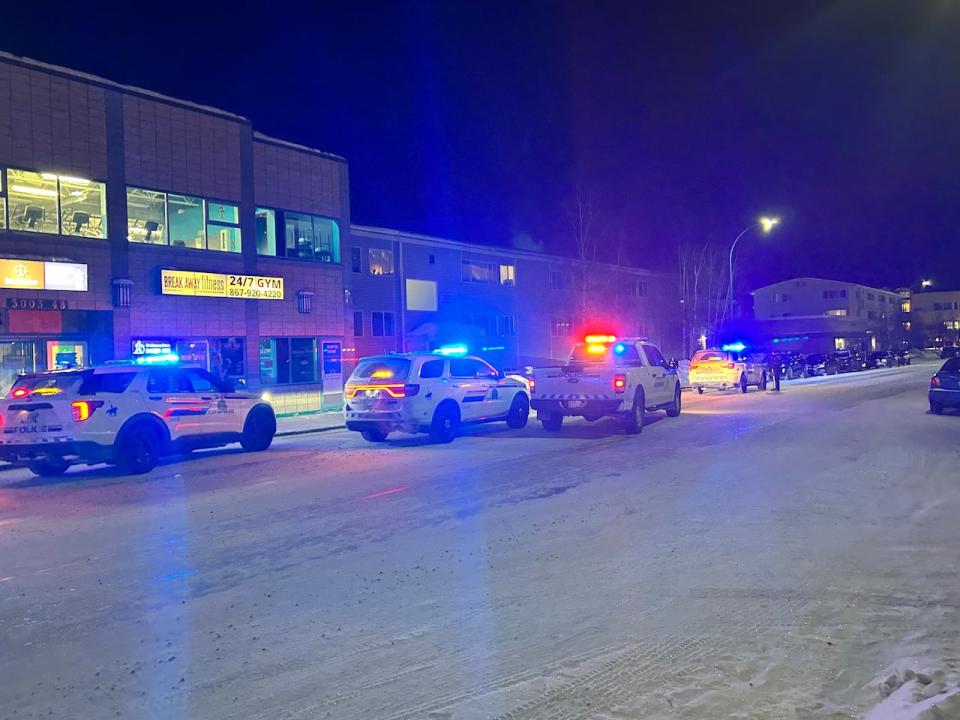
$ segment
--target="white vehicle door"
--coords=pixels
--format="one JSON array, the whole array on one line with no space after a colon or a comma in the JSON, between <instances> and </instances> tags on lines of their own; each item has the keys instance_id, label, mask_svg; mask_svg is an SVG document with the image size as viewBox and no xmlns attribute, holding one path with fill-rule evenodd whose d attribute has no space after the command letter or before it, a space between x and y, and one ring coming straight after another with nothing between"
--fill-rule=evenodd
<instances>
[{"instance_id":1,"label":"white vehicle door","mask_svg":"<svg viewBox=\"0 0 960 720\"><path fill-rule=\"evenodd\" d=\"M652 391L647 394L647 404L652 405L662 404L673 400L674 384L668 363L657 347L645 343L643 349L647 359L652 382Z\"/></svg>"},{"instance_id":2,"label":"white vehicle door","mask_svg":"<svg viewBox=\"0 0 960 720\"><path fill-rule=\"evenodd\" d=\"M494 392L498 373L490 365L476 358L450 358L450 371L451 387L460 404L461 418L466 421L496 416L496 408L499 401L499 392Z\"/></svg>"},{"instance_id":3,"label":"white vehicle door","mask_svg":"<svg viewBox=\"0 0 960 720\"><path fill-rule=\"evenodd\" d=\"M196 392L186 371L177 367L154 367L149 370L146 387L149 406L166 423L172 439L221 431L216 417L207 415L216 398L213 393Z\"/></svg>"},{"instance_id":4,"label":"white vehicle door","mask_svg":"<svg viewBox=\"0 0 960 720\"><path fill-rule=\"evenodd\" d=\"M252 405L252 401L248 394L231 392L229 386L208 371L198 368L186 368L187 373L194 391L213 398L211 406L207 414L218 429L206 432L242 432L247 410Z\"/></svg>"}]
</instances>

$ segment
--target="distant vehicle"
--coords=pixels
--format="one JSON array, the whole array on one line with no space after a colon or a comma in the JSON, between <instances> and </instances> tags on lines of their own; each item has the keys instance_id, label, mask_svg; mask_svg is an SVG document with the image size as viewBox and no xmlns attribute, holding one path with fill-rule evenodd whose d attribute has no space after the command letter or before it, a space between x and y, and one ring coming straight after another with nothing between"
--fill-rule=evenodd
<instances>
[{"instance_id":1,"label":"distant vehicle","mask_svg":"<svg viewBox=\"0 0 960 720\"><path fill-rule=\"evenodd\" d=\"M908 348L904 350L896 351L895 356L897 359L899 365L910 365L912 357Z\"/></svg>"},{"instance_id":2,"label":"distant vehicle","mask_svg":"<svg viewBox=\"0 0 960 720\"><path fill-rule=\"evenodd\" d=\"M840 373L838 360L833 355L823 354L811 354L806 356L806 373L808 377L831 375L835 375Z\"/></svg>"},{"instance_id":3,"label":"distant vehicle","mask_svg":"<svg viewBox=\"0 0 960 720\"><path fill-rule=\"evenodd\" d=\"M956 357L960 351L960 348L953 346L945 346L940 353L940 359L946 359Z\"/></svg>"},{"instance_id":4,"label":"distant vehicle","mask_svg":"<svg viewBox=\"0 0 960 720\"><path fill-rule=\"evenodd\" d=\"M203 369L175 364L153 365L120 364L101 367L41 372L20 376L0 405L0 459L28 467L39 476L57 476L74 464L114 463L127 473L138 474L152 470L162 456L239 442L247 451L261 451L270 447L277 428L273 408L257 395L240 391Z\"/></svg>"},{"instance_id":5,"label":"distant vehicle","mask_svg":"<svg viewBox=\"0 0 960 720\"><path fill-rule=\"evenodd\" d=\"M749 352L740 343L719 349L697 351L691 360L690 369L690 383L701 395L706 388L722 389L739 388L742 393L747 393L750 385L765 391L768 379L766 366L762 356Z\"/></svg>"},{"instance_id":6,"label":"distant vehicle","mask_svg":"<svg viewBox=\"0 0 960 720\"><path fill-rule=\"evenodd\" d=\"M806 360L803 354L796 352L791 352L787 353L774 353L769 356L768 361L768 381L773 368L776 363L780 363L781 379L790 380L806 377Z\"/></svg>"},{"instance_id":7,"label":"distant vehicle","mask_svg":"<svg viewBox=\"0 0 960 720\"><path fill-rule=\"evenodd\" d=\"M876 351L867 355L865 363L867 368L873 369L895 367L900 364L898 357L893 353L889 351Z\"/></svg>"},{"instance_id":8,"label":"distant vehicle","mask_svg":"<svg viewBox=\"0 0 960 720\"><path fill-rule=\"evenodd\" d=\"M930 412L937 415L942 414L945 408L960 408L960 357L954 357L948 359L944 364L930 380L928 396Z\"/></svg>"},{"instance_id":9,"label":"distant vehicle","mask_svg":"<svg viewBox=\"0 0 960 720\"><path fill-rule=\"evenodd\" d=\"M865 366L865 360L859 352L851 350L839 350L833 353L833 356L836 361L839 372L857 372L863 370Z\"/></svg>"},{"instance_id":10,"label":"distant vehicle","mask_svg":"<svg viewBox=\"0 0 960 720\"><path fill-rule=\"evenodd\" d=\"M617 338L612 335L589 335L575 345L566 364L561 367L540 368L535 370L531 404L546 431L559 431L566 416L581 416L592 422L606 416L618 417L623 421L626 434L641 433L647 411L664 409L669 417L677 417L681 411L681 385L676 369L671 367L657 347L641 338Z\"/></svg>"},{"instance_id":11,"label":"distant vehicle","mask_svg":"<svg viewBox=\"0 0 960 720\"><path fill-rule=\"evenodd\" d=\"M358 432L369 442L384 442L391 432L428 433L435 443L450 443L463 425L500 421L515 429L525 427L529 414L528 385L520 378L508 377L481 358L466 354L466 348L440 348L439 353L407 353L367 357L360 360L344 387L345 402L344 413L346 429Z\"/></svg>"}]
</instances>

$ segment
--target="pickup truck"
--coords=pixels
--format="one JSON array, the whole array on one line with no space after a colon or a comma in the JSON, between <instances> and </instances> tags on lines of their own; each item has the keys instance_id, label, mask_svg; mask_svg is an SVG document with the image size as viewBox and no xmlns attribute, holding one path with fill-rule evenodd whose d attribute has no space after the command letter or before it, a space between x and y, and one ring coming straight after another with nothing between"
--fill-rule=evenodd
<instances>
[{"instance_id":1,"label":"pickup truck","mask_svg":"<svg viewBox=\"0 0 960 720\"><path fill-rule=\"evenodd\" d=\"M546 431L559 431L566 416L581 416L592 422L609 415L623 420L626 433L635 434L642 431L646 411L664 409L669 417L677 417L681 411L681 386L676 370L670 367L657 347L641 338L617 338L611 335L589 335L581 342L576 343L565 366L535 369L531 381L531 404Z\"/></svg>"}]
</instances>

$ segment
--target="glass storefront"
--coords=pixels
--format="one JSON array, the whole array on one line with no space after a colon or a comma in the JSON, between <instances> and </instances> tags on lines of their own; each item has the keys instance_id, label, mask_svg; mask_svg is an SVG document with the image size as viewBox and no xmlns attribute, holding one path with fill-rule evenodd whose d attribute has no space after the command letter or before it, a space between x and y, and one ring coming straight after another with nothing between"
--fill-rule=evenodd
<instances>
[{"instance_id":1,"label":"glass storefront","mask_svg":"<svg viewBox=\"0 0 960 720\"><path fill-rule=\"evenodd\" d=\"M80 341L47 340L31 339L27 340L0 340L0 392L5 393L13 384L20 374L29 373L51 369L58 369L84 366L89 362L87 342Z\"/></svg>"}]
</instances>

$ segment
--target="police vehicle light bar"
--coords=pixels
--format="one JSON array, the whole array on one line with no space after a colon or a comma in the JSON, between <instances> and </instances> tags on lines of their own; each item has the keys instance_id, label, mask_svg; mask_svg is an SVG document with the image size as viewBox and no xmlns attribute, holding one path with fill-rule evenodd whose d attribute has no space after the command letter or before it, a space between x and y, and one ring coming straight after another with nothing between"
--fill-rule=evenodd
<instances>
[{"instance_id":1,"label":"police vehicle light bar","mask_svg":"<svg viewBox=\"0 0 960 720\"><path fill-rule=\"evenodd\" d=\"M584 337L584 342L588 344L611 343L616 342L616 336L612 335L591 334Z\"/></svg>"}]
</instances>

